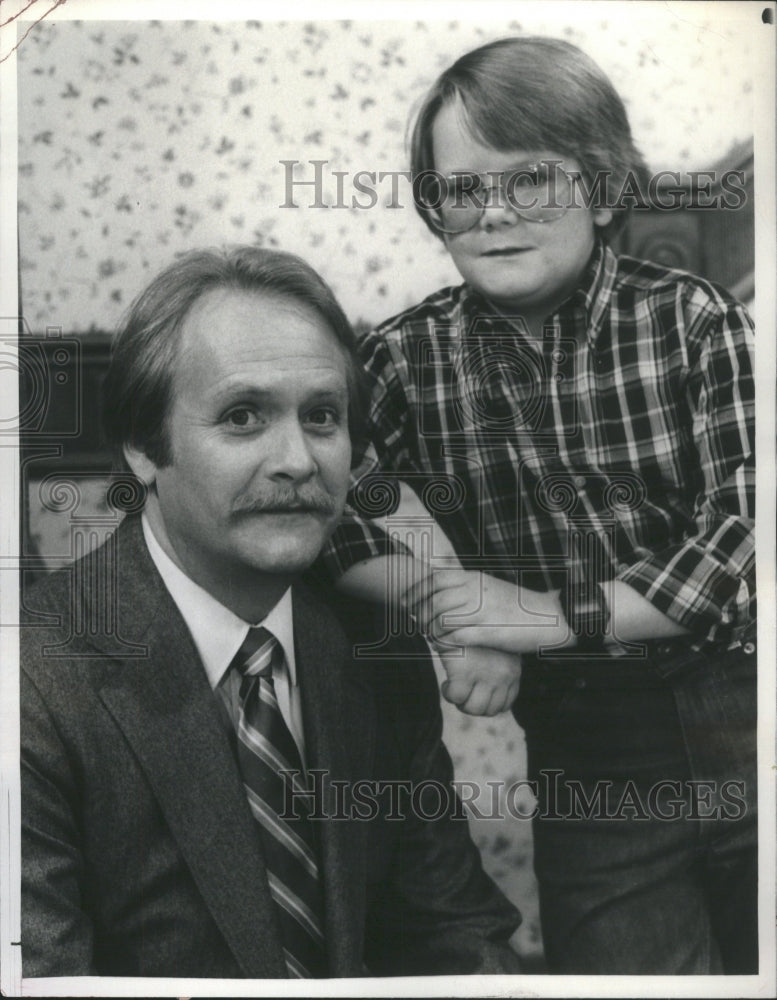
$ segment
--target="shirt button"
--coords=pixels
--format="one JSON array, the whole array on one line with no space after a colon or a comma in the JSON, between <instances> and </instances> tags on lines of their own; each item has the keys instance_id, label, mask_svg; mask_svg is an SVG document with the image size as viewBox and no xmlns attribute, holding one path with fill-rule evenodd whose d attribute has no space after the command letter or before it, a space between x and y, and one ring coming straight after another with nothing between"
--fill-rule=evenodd
<instances>
[{"instance_id":1,"label":"shirt button","mask_svg":"<svg viewBox=\"0 0 777 1000\"><path fill-rule=\"evenodd\" d=\"M587 687L587 683L585 679L581 677L577 677L575 681L575 686L578 690L582 690Z\"/></svg>"},{"instance_id":2,"label":"shirt button","mask_svg":"<svg viewBox=\"0 0 777 1000\"><path fill-rule=\"evenodd\" d=\"M665 656L670 654L672 650L671 644L662 644L657 647L657 653L661 656Z\"/></svg>"},{"instance_id":3,"label":"shirt button","mask_svg":"<svg viewBox=\"0 0 777 1000\"><path fill-rule=\"evenodd\" d=\"M755 651L756 647L755 643L748 641L743 644L743 650L744 654L748 655L752 655Z\"/></svg>"}]
</instances>

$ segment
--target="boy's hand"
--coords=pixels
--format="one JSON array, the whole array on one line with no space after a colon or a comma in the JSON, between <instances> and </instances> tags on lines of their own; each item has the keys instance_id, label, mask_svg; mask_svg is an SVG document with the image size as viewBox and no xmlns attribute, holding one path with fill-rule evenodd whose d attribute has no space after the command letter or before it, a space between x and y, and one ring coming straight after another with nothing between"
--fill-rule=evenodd
<instances>
[{"instance_id":1,"label":"boy's hand","mask_svg":"<svg viewBox=\"0 0 777 1000\"><path fill-rule=\"evenodd\" d=\"M520 682L521 664L519 656L491 648L470 646L459 650L437 648L447 676L441 687L443 697L468 715L493 716L510 709L517 696Z\"/></svg>"},{"instance_id":2,"label":"boy's hand","mask_svg":"<svg viewBox=\"0 0 777 1000\"><path fill-rule=\"evenodd\" d=\"M537 593L480 572L452 569L430 572L404 592L404 603L414 616L420 628L434 639L441 639L462 646L488 646L511 652L534 652L540 644L553 644L566 637L566 629L561 626L560 611L554 595Z\"/></svg>"},{"instance_id":3,"label":"boy's hand","mask_svg":"<svg viewBox=\"0 0 777 1000\"><path fill-rule=\"evenodd\" d=\"M457 569L431 570L404 593L404 605L413 613L420 627L435 638L442 638L447 634L461 627L478 628L483 626L494 627L510 624L514 617L514 607L517 603L518 591L514 585L476 571ZM454 617L454 621L443 621Z\"/></svg>"}]
</instances>

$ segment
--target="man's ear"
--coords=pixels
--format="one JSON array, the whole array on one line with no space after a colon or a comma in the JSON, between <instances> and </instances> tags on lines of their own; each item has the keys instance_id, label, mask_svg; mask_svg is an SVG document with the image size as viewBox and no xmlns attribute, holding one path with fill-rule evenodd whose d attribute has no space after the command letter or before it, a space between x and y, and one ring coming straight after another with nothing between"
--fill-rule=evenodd
<instances>
[{"instance_id":1,"label":"man's ear","mask_svg":"<svg viewBox=\"0 0 777 1000\"><path fill-rule=\"evenodd\" d=\"M157 467L153 461L141 450L129 444L124 444L123 449L124 457L135 476L148 487L152 486L155 481L157 472Z\"/></svg>"}]
</instances>

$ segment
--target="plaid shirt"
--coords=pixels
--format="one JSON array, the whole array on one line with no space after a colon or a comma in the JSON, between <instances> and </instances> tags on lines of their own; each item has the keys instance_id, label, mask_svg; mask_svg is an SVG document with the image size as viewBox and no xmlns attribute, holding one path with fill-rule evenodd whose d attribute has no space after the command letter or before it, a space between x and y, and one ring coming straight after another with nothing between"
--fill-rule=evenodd
<instances>
[{"instance_id":1,"label":"plaid shirt","mask_svg":"<svg viewBox=\"0 0 777 1000\"><path fill-rule=\"evenodd\" d=\"M336 576L354 563L400 549L389 521L392 539L367 518L390 513L400 479L412 487L451 540L463 564L543 592L564 586L567 578L623 581L694 635L696 645L732 641L755 615L754 522L754 388L752 366L753 330L745 308L723 290L695 276L628 257L619 258L599 242L577 291L546 321L542 341L531 341L518 319L505 317L467 285L444 289L365 336L360 351L371 383L370 448L357 474L346 515L324 554L329 572Z\"/></svg>"}]
</instances>

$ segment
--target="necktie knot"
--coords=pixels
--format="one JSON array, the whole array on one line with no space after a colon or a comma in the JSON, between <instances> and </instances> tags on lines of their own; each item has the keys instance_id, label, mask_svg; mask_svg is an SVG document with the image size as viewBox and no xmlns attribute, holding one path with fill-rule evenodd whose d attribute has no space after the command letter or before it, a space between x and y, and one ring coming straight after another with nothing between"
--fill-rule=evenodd
<instances>
[{"instance_id":1,"label":"necktie knot","mask_svg":"<svg viewBox=\"0 0 777 1000\"><path fill-rule=\"evenodd\" d=\"M278 641L268 630L261 626L250 628L242 644L232 661L232 666L245 678L261 675L270 678L272 677L272 668L276 653L280 648Z\"/></svg>"}]
</instances>

